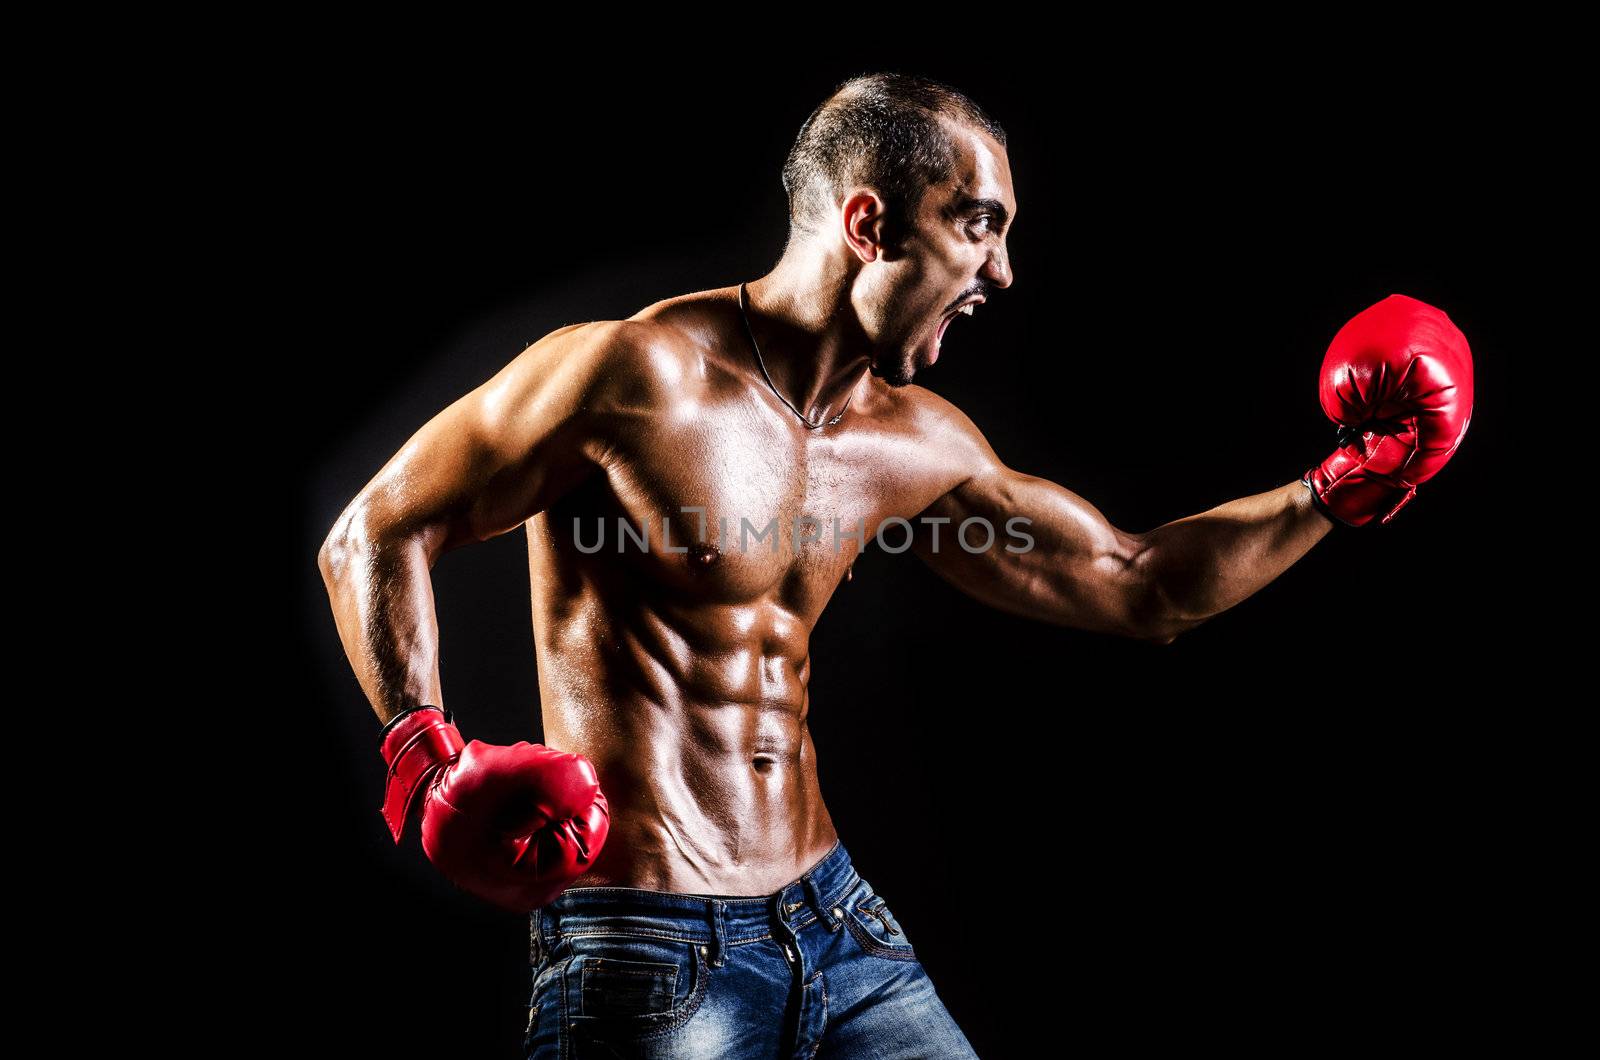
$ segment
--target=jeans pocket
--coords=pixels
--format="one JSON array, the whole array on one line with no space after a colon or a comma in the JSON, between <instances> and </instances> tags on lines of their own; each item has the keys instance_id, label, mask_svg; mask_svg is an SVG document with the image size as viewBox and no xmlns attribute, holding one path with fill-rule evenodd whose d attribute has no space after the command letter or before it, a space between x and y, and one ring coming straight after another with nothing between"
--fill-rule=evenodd
<instances>
[{"instance_id":1,"label":"jeans pocket","mask_svg":"<svg viewBox=\"0 0 1600 1060\"><path fill-rule=\"evenodd\" d=\"M655 937L608 934L570 939L575 956L567 973L569 1006L568 1023L575 1045L610 1046L618 1050L662 1040L691 1019L704 999L710 974L699 946L688 941L671 941ZM580 1048L575 1055L586 1055Z\"/></svg>"},{"instance_id":2,"label":"jeans pocket","mask_svg":"<svg viewBox=\"0 0 1600 1060\"><path fill-rule=\"evenodd\" d=\"M893 913L884 898L876 893L870 885L863 881L845 898L846 926L863 950L876 956L900 960L916 960L915 953L903 927Z\"/></svg>"},{"instance_id":3,"label":"jeans pocket","mask_svg":"<svg viewBox=\"0 0 1600 1060\"><path fill-rule=\"evenodd\" d=\"M605 1017L656 1016L670 1014L675 1005L679 966L675 963L597 958L584 960L581 971L581 1013L588 1016Z\"/></svg>"}]
</instances>

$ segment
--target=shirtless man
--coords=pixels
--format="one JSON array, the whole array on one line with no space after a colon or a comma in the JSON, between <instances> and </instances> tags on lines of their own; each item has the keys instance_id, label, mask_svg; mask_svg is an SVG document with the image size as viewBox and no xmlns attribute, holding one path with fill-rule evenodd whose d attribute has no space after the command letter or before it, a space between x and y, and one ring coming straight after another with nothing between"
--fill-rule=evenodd
<instances>
[{"instance_id":1,"label":"shirtless man","mask_svg":"<svg viewBox=\"0 0 1600 1060\"><path fill-rule=\"evenodd\" d=\"M1284 486L1137 534L1116 528L1073 491L1006 467L966 415L911 380L938 357L945 327L1013 282L1005 239L1018 214L1003 130L958 92L917 78L877 74L848 81L806 121L784 167L792 231L780 263L759 280L663 300L624 320L577 324L552 332L419 430L336 520L319 557L343 644L381 723L391 779L383 810L396 839L417 819L428 856L462 888L531 916L535 977L524 1048L529 1056L972 1056L888 904L852 867L822 798L808 725L809 633L866 540L903 541L950 582L993 606L1055 624L1166 643L1268 584L1337 525L1388 519L1455 450L1471 414L1470 356L1445 314L1396 294L1341 330L1325 366L1324 407L1353 427L1327 461ZM443 709L429 569L446 549L527 527L545 746L465 744ZM649 547L619 547L618 518L645 532Z\"/></svg>"}]
</instances>

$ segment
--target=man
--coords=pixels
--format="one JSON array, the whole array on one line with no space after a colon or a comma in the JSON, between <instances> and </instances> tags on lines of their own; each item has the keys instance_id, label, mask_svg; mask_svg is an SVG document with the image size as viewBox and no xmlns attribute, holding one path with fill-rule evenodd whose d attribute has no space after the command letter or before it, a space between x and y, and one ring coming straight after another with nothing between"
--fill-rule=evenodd
<instances>
[{"instance_id":1,"label":"man","mask_svg":"<svg viewBox=\"0 0 1600 1060\"><path fill-rule=\"evenodd\" d=\"M921 78L876 74L847 81L806 120L783 169L792 226L782 259L766 277L664 300L624 319L555 330L423 427L340 515L319 556L343 644L380 721L390 777L383 811L397 842L415 820L428 857L461 887L508 908L531 911L535 975L525 1047L529 1056L972 1056L971 1047L940 1001L892 907L853 868L820 794L808 717L809 633L866 539L902 539L942 576L987 604L1052 623L1165 643L1248 597L1302 556L1336 524L1388 520L1454 452L1471 416L1470 355L1445 314L1396 294L1342 329L1324 364L1323 407L1348 429L1335 453L1299 480L1139 534L1119 530L1071 490L1007 468L965 415L912 380L937 359L946 327L1013 282L1005 241L1018 214L1003 130L961 93ZM445 550L527 526L545 746L466 744L443 708L429 570ZM618 522L638 530L648 547L618 547Z\"/></svg>"}]
</instances>

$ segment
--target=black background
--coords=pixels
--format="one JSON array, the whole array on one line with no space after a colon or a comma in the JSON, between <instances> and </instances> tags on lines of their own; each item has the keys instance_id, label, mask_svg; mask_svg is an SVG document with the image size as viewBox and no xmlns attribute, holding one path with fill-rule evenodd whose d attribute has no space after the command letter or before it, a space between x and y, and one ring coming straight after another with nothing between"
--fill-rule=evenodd
<instances>
[{"instance_id":1,"label":"black background","mask_svg":"<svg viewBox=\"0 0 1600 1060\"><path fill-rule=\"evenodd\" d=\"M282 86L272 214L296 264L273 279L289 338L277 352L296 395L284 439L297 483L288 572L305 708L294 787L279 812L296 838L276 894L283 951L298 956L289 1019L316 1026L318 1042L378 1056L515 1056L529 988L525 923L452 890L412 843L396 849L378 817L382 772L376 722L343 657L315 564L315 548L342 507L422 422L555 326L625 316L662 297L759 277L777 260L786 226L779 167L800 123L837 82L857 71L899 69L941 78L966 91L1007 128L1019 215L1010 239L1015 284L950 332L939 364L916 379L965 409L1008 465L1065 484L1132 531L1295 480L1333 445L1315 390L1322 351L1346 318L1395 291L1442 307L1472 342L1478 395L1472 426L1453 461L1390 526L1335 533L1256 596L1164 648L1049 627L983 609L907 556L869 551L815 630L811 721L827 803L858 868L889 900L951 1010L982 1056L1030 1055L1027 1040L1276 1044L1282 1034L1355 1037L1396 1015L1468 1028L1493 929L1480 916L1512 837L1507 807L1524 748L1483 695L1516 664L1506 645L1520 625L1506 519L1490 498L1506 474L1512 366L1526 351L1513 293L1529 264L1523 245L1539 131L1502 91L1431 71L1329 80L1326 68L1190 72L1155 89L1138 76L1074 77L1052 62L969 61L877 51L808 60L697 55L541 57L508 69L422 62L413 54L316 64ZM521 531L446 556L434 572L446 693L467 737L502 742L540 737L524 542Z\"/></svg>"}]
</instances>

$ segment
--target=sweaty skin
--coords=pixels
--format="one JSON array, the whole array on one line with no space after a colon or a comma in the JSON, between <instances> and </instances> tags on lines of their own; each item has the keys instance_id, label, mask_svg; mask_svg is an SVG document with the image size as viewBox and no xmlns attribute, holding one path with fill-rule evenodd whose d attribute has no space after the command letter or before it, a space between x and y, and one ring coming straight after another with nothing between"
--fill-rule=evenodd
<instances>
[{"instance_id":1,"label":"sweaty skin","mask_svg":"<svg viewBox=\"0 0 1600 1060\"><path fill-rule=\"evenodd\" d=\"M546 744L589 757L611 806L611 835L593 868L572 885L613 885L702 894L765 895L793 880L830 849L837 836L819 787L809 717L810 632L864 544L893 516L916 527L914 551L944 578L988 604L1054 624L1166 643L1269 583L1331 529L1298 481L1138 534L1119 530L1071 490L1005 467L965 414L919 385L891 386L843 343L800 358L803 311L776 312L801 267L785 265L751 286L753 325L776 384L813 421L845 412L839 423L810 431L762 377L740 316L737 286L695 293L653 304L627 320L577 324L549 334L419 430L338 518L319 556L344 648L381 722L418 703L445 705L438 675L438 638L429 571L445 550L527 526L533 624ZM914 278L855 308L913 369L931 363L952 304L1010 283L1002 232L940 236L941 210L965 194L1010 203L1009 173L964 153L963 178L925 203L930 226ZM845 254L868 255L873 205L850 196L841 206ZM995 527L995 545L974 555L954 543L954 527L977 515ZM1033 548L1008 552L1007 520L1022 516ZM618 518L649 534L647 551L630 538L619 551ZM923 517L944 517L937 551ZM905 531L889 527L884 541L898 548Z\"/></svg>"},{"instance_id":2,"label":"sweaty skin","mask_svg":"<svg viewBox=\"0 0 1600 1060\"><path fill-rule=\"evenodd\" d=\"M871 535L888 516L914 517L954 484L957 462L928 458L932 417L920 407L932 394L895 392L878 380L864 378L851 397L848 429L807 430L751 370L752 355L738 316L736 288L654 305L620 327L599 325L628 335L631 384L608 408L612 426L595 450L597 473L528 524L536 635L547 741L591 757L613 808L612 836L593 871L576 881L719 894L770 894L825 854L837 838L817 781L816 753L808 725L811 630L857 554L858 519ZM618 550L617 517L651 528L651 551ZM586 556L574 544L594 547L604 526L604 547ZM841 546L833 548L833 518L839 519Z\"/></svg>"}]
</instances>

